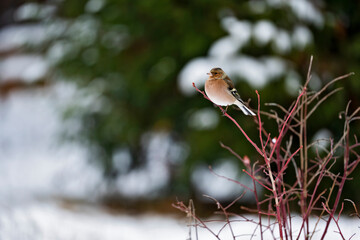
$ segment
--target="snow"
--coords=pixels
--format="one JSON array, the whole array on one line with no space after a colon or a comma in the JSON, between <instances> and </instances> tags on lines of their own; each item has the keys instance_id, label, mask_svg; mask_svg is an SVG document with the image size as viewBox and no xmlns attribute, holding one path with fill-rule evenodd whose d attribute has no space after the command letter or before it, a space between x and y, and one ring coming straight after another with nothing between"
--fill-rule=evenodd
<instances>
[{"instance_id":1,"label":"snow","mask_svg":"<svg viewBox=\"0 0 360 240\"><path fill-rule=\"evenodd\" d=\"M307 27L300 25L295 27L292 37L293 46L298 49L302 50L303 49L312 42L313 42L313 36L311 32Z\"/></svg>"},{"instance_id":2,"label":"snow","mask_svg":"<svg viewBox=\"0 0 360 240\"><path fill-rule=\"evenodd\" d=\"M95 203L98 196L103 193L103 180L99 169L87 161L87 153L79 144L59 141L60 133L66 125L62 122L61 109L71 101L77 99L79 93L73 85L67 83L59 82L46 89L20 90L10 93L7 98L1 99L0 106L0 239L12 240L43 239L75 240L116 239L128 240L135 239L185 239L187 230L186 223L169 216L151 214L143 215L113 215L95 205L79 204L75 206L58 202L57 198L83 199ZM168 183L169 172L165 168L167 156L176 154L180 156L187 156L183 146L175 145L169 142L169 134L148 133L143 140L148 147L146 155L150 158L145 168L129 181L123 181L122 191L133 197L154 192ZM126 166L126 157L128 153L126 149L120 149L117 153L117 159L124 162L118 162L119 167ZM96 97L85 101L88 105L93 106L92 102ZM170 157L176 161L176 156ZM164 151L159 151L160 146Z\"/></svg>"},{"instance_id":3,"label":"snow","mask_svg":"<svg viewBox=\"0 0 360 240\"><path fill-rule=\"evenodd\" d=\"M2 213L0 216L0 239L13 240L24 240L28 239L45 240L53 239L64 240L118 240L157 239L159 240L164 239L185 240L187 231L185 221L180 221L170 216L150 215L112 215L103 209L97 208L93 206L70 206L70 210L62 204L58 203L41 202L37 204L30 204L14 208L2 209Z\"/></svg>"},{"instance_id":4,"label":"snow","mask_svg":"<svg viewBox=\"0 0 360 240\"><path fill-rule=\"evenodd\" d=\"M236 54L238 50L238 49L241 45L241 42L237 40L237 39L230 36L226 36L214 42L209 50L209 56L213 56L218 58L219 59L226 59L226 58Z\"/></svg>"},{"instance_id":5,"label":"snow","mask_svg":"<svg viewBox=\"0 0 360 240\"><path fill-rule=\"evenodd\" d=\"M70 27L66 30L65 34L73 40L77 44L82 47L89 47L95 43L97 36L97 31L99 30L100 24L98 19L97 19L93 16L89 14L84 14L75 19L69 26Z\"/></svg>"},{"instance_id":6,"label":"snow","mask_svg":"<svg viewBox=\"0 0 360 240\"><path fill-rule=\"evenodd\" d=\"M275 51L281 54L283 54L288 53L291 49L292 45L291 44L291 39L290 34L286 31L279 29L277 35L278 36L274 39L273 46Z\"/></svg>"},{"instance_id":7,"label":"snow","mask_svg":"<svg viewBox=\"0 0 360 240\"><path fill-rule=\"evenodd\" d=\"M286 54L293 50L302 50L313 43L313 35L306 23L313 25L318 28L322 28L324 24L323 14L310 1L304 0L293 0L289 1L277 0L268 0L264 3L256 1L249 1L249 9L257 13L262 13L268 8L282 8L289 9L289 13L295 14L303 23L294 26L293 29L283 29L277 26L271 21L264 19L252 22L227 15L221 19L221 26L229 34L218 39L211 45L207 56L194 58L187 63L179 74L178 81L179 88L184 95L191 95L195 93L192 83L194 82L198 87L202 87L207 78L206 74L212 67L221 67L232 79L236 84L236 79L240 78L254 88L261 89L277 77L286 76L289 72L294 71L289 63L284 58L273 58L265 55L258 58L254 58L250 56L246 56L242 51L250 42L252 38L258 47L263 47L264 45L271 44L273 50L280 54ZM286 79L290 79L289 85L295 80L288 78ZM291 88L289 94L293 94Z\"/></svg>"},{"instance_id":8,"label":"snow","mask_svg":"<svg viewBox=\"0 0 360 240\"><path fill-rule=\"evenodd\" d=\"M95 198L99 191L94 191L101 183L101 176L97 169L86 161L86 152L78 144L70 143L65 144L59 141L60 132L63 127L59 109L71 100L73 89L66 85L60 83L49 89L41 89L30 91L22 90L11 93L7 98L0 101L0 153L1 157L0 166L0 203L15 202L33 198L39 196L63 195L76 198L85 197Z\"/></svg>"},{"instance_id":9,"label":"snow","mask_svg":"<svg viewBox=\"0 0 360 240\"><path fill-rule=\"evenodd\" d=\"M0 51L7 51L18 48L26 44L32 45L37 44L44 42L47 38L46 32L44 31L44 27L38 24L27 24L22 26L18 25L9 26L5 28L0 31Z\"/></svg>"},{"instance_id":10,"label":"snow","mask_svg":"<svg viewBox=\"0 0 360 240\"><path fill-rule=\"evenodd\" d=\"M219 114L213 109L215 108L204 108L199 110L198 110L190 115L188 122L189 126L190 126L195 129L200 130L205 130L212 129L216 127L219 121Z\"/></svg>"},{"instance_id":11,"label":"snow","mask_svg":"<svg viewBox=\"0 0 360 240\"><path fill-rule=\"evenodd\" d=\"M0 154L2 158L0 162L0 203L19 202L26 202L38 197L59 196L73 198L85 198L89 200L97 199L105 190L101 169L88 162L87 150L77 142L60 142L60 135L66 132L76 133L80 126L75 120L63 122L62 112L65 108L74 103L90 111L97 112L111 111L111 107L101 95L102 79L94 79L86 89L78 89L72 84L59 81L49 87L43 88L18 90L10 93L7 97L0 101ZM142 143L145 150L145 165L128 174L123 174L116 180L116 186L119 192L130 198L145 197L152 198L157 196L161 190L169 184L170 176L169 164L181 164L188 154L188 147L180 141L174 141L169 131L153 131L143 135ZM0 63L1 77L2 81L16 79L20 81L36 81L47 73L47 61L39 56L35 55L14 55L6 58ZM120 148L114 155L117 168L124 173L130 164L131 159L128 148ZM63 57L54 55L53 59Z\"/></svg>"},{"instance_id":12,"label":"snow","mask_svg":"<svg viewBox=\"0 0 360 240\"><path fill-rule=\"evenodd\" d=\"M18 21L24 21L34 19L43 19L52 16L56 9L54 5L46 4L30 3L27 3L23 4L15 11L14 15L14 19Z\"/></svg>"},{"instance_id":13,"label":"snow","mask_svg":"<svg viewBox=\"0 0 360 240\"><path fill-rule=\"evenodd\" d=\"M224 70L230 75L228 76L238 76L247 80L248 83L254 88L260 88L264 86L266 84L268 77L267 73L269 69L260 61L252 57L240 57L236 59L234 59L228 64L232 67L228 71Z\"/></svg>"},{"instance_id":14,"label":"snow","mask_svg":"<svg viewBox=\"0 0 360 240\"><path fill-rule=\"evenodd\" d=\"M58 40L51 44L47 51L46 55L46 59L51 65L55 65L65 58L66 57L71 58L76 55L78 51L75 46L71 43L67 41L62 40Z\"/></svg>"},{"instance_id":15,"label":"snow","mask_svg":"<svg viewBox=\"0 0 360 240\"><path fill-rule=\"evenodd\" d=\"M141 145L144 146L144 156L143 160L146 164L126 174L119 176L116 181L116 185L118 190L122 195L133 199L138 197L150 199L158 197L162 190L168 186L171 177L169 165L174 164L181 164L186 158L189 152L187 146L183 143L174 141L169 132L165 131L153 131L142 134Z\"/></svg>"},{"instance_id":16,"label":"snow","mask_svg":"<svg viewBox=\"0 0 360 240\"><path fill-rule=\"evenodd\" d=\"M59 82L46 89L29 90L22 90L11 93L8 97L0 102L0 153L2 157L0 164L0 202L19 201L40 196L66 196L72 198L79 198L96 199L104 190L104 185L100 169L94 165L89 163L86 150L79 143L69 142L60 142L60 134L64 131L76 131L79 126L65 124L62 119L61 111L70 101L74 101L90 110L96 111L103 110L100 96L86 96L85 91L78 91L72 84ZM127 174L122 174L116 181L117 190L125 196L132 198L143 197L152 198L158 195L161 190L168 185L170 178L169 160L176 164L181 164L188 154L188 150L183 143L174 141L169 132L153 131L144 134L141 143L144 147L145 165ZM121 173L130 165L131 158L127 148L121 148L115 153L116 165ZM79 95L84 97L79 100Z\"/></svg>"},{"instance_id":17,"label":"snow","mask_svg":"<svg viewBox=\"0 0 360 240\"><path fill-rule=\"evenodd\" d=\"M40 201L35 204L31 203L24 205L8 208L1 207L0 224L0 239L13 240L47 240L51 239L64 240L139 240L137 239L148 240L154 239L161 240L169 239L178 240L183 240L188 238L188 219L184 216L180 219L170 215L142 214L143 215L123 214L112 214L106 210L92 205L76 204L57 202ZM249 239L256 227L256 224L246 221L237 221L245 219L237 218L233 218L230 220L238 220L231 223L234 235L242 235L238 239ZM356 234L354 239L359 236L360 232L358 219L346 217L342 217L339 222L346 239L350 238L352 234ZM214 240L216 239L208 230L198 227L199 240ZM326 238L328 240L336 240L340 238L336 226L332 223L328 231ZM224 222L213 221L207 224L212 231L218 233L224 224ZM220 239L232 239L232 235L228 226L223 229L219 235ZM300 217L295 215L292 220L295 235L296 234L302 222ZM322 233L321 230L314 234L313 239L320 239ZM265 239L273 239L269 231L265 231L264 235ZM246 215L243 217L257 221L257 216ZM314 226L316 219L310 217L310 226ZM252 239L256 240L261 239L257 229L256 235ZM325 222L321 221L318 229L324 229ZM192 229L193 239L196 239L194 235L194 229ZM276 227L275 234L278 235ZM263 222L268 222L265 218Z\"/></svg>"},{"instance_id":18,"label":"snow","mask_svg":"<svg viewBox=\"0 0 360 240\"><path fill-rule=\"evenodd\" d=\"M299 94L299 90L301 86L301 77L297 72L293 71L289 71L286 76L285 87L286 91L291 95L295 97L296 96Z\"/></svg>"},{"instance_id":19,"label":"snow","mask_svg":"<svg viewBox=\"0 0 360 240\"><path fill-rule=\"evenodd\" d=\"M19 81L22 80L25 82L33 82L42 78L45 76L48 70L48 65L46 61L39 55L31 55L13 55L5 59L0 62L0 81L15 80Z\"/></svg>"},{"instance_id":20,"label":"snow","mask_svg":"<svg viewBox=\"0 0 360 240\"><path fill-rule=\"evenodd\" d=\"M255 229L255 224L248 221L244 221L245 219L238 218L236 222L230 223L235 236L240 236L236 239L250 239ZM342 231L345 236L345 239L349 239L353 234L356 234L354 239L359 236L360 232L358 219L354 218L344 217L340 219L339 224ZM337 232L338 230L335 224L332 222L330 226L325 239L330 240L336 240L341 239L340 235ZM292 217L293 235L294 240L297 237L298 231L302 223L302 220L300 216L295 215ZM227 225L219 234L220 239L233 239L230 229ZM323 232L320 230L325 228L325 221L320 221L317 230L314 234L312 239L320 239ZM199 240L203 239L212 240L217 238L202 229L201 228L199 236ZM208 225L213 232L218 233L221 229L225 223L221 224L217 222ZM264 233L264 239L274 239L268 229ZM314 228L317 218L310 218L309 225ZM253 215L254 216L245 215L244 217L248 219L257 221L257 217ZM256 229L254 240L261 239L259 233L258 229ZM274 229L275 236L279 239L279 234L276 226ZM267 223L267 219L264 218L262 222ZM302 233L299 239L303 239L303 233Z\"/></svg>"},{"instance_id":21,"label":"snow","mask_svg":"<svg viewBox=\"0 0 360 240\"><path fill-rule=\"evenodd\" d=\"M204 194L213 197L219 201L228 201L232 199L235 199L241 195L246 189L239 185L226 179L217 176L213 173L232 179L235 179L245 185L252 187L252 183L251 179L241 172L239 170L238 166L230 159L220 159L219 163L211 167L214 173L210 172L209 167L204 165L197 166L192 174L192 182L200 196ZM245 195L241 200L245 202L254 201L253 195L251 193ZM206 202L213 201L206 198L201 198Z\"/></svg>"},{"instance_id":22,"label":"snow","mask_svg":"<svg viewBox=\"0 0 360 240\"><path fill-rule=\"evenodd\" d=\"M244 20L240 21L238 20L234 17L226 17L221 20L222 27L231 34L230 35L243 43L245 43L249 40L251 36L251 32L252 24L248 21Z\"/></svg>"},{"instance_id":23,"label":"snow","mask_svg":"<svg viewBox=\"0 0 360 240\"><path fill-rule=\"evenodd\" d=\"M276 57L264 57L260 59L256 59L252 57L242 55L240 56L236 56L224 58L207 57L197 58L190 61L182 70L179 75L179 79L178 83L181 90L185 95L191 95L195 93L195 90L192 85L193 81L199 89L204 85L204 84L208 76L206 74L214 67L221 67L236 84L237 77L241 78L249 84L252 88L261 89L273 79L280 76L284 73L287 66L284 60ZM238 89L240 92L241 95L241 90Z\"/></svg>"},{"instance_id":24,"label":"snow","mask_svg":"<svg viewBox=\"0 0 360 240\"><path fill-rule=\"evenodd\" d=\"M323 86L322 80L321 79L318 74L314 72L314 73L311 74L311 81L309 82L309 86L312 90L317 91L319 91Z\"/></svg>"},{"instance_id":25,"label":"snow","mask_svg":"<svg viewBox=\"0 0 360 240\"><path fill-rule=\"evenodd\" d=\"M0 100L0 239L12 240L45 239L73 240L110 239L185 239L187 230L184 220L178 220L170 216L150 214L144 215L112 215L97 206L95 202L104 191L103 180L99 169L87 161L87 153L81 145L73 142L63 142L58 139L63 129L69 126L62 121L61 110L71 101L78 101L79 93L71 83L58 82L45 89L19 90L11 92L7 97ZM169 141L170 135L166 133L149 132L143 139L148 157L146 166L133 175L125 175L122 179L121 191L131 197L143 196L147 194L153 197L164 186L168 183L169 173L166 160L170 158L180 164L187 155L186 145L173 144ZM87 204L79 204L75 207L58 203L58 198L83 199L94 204L87 207ZM118 167L126 166L130 162L127 149L120 149L117 153ZM97 96L83 100L83 104L89 109L98 107L94 105L93 101L98 100ZM69 130L78 128L72 125Z\"/></svg>"},{"instance_id":26,"label":"snow","mask_svg":"<svg viewBox=\"0 0 360 240\"><path fill-rule=\"evenodd\" d=\"M290 0L286 1L282 0L267 0L266 2L269 7L273 8L290 7L291 13L295 15L298 19L315 25L315 26L319 28L323 27L324 23L324 18L322 14L312 2L308 0ZM256 12L257 8L255 8Z\"/></svg>"},{"instance_id":27,"label":"snow","mask_svg":"<svg viewBox=\"0 0 360 240\"><path fill-rule=\"evenodd\" d=\"M105 3L105 1L103 0L91 0L87 1L87 2L85 6L85 9L87 12L94 13L98 12L104 7Z\"/></svg>"},{"instance_id":28,"label":"snow","mask_svg":"<svg viewBox=\"0 0 360 240\"><path fill-rule=\"evenodd\" d=\"M324 20L322 14L310 1L306 0L292 0L290 1L286 1L291 8L293 12L298 18L311 23L318 27L323 27L324 24Z\"/></svg>"},{"instance_id":29,"label":"snow","mask_svg":"<svg viewBox=\"0 0 360 240\"><path fill-rule=\"evenodd\" d=\"M324 129L320 129L315 133L311 142L313 142L317 141L316 145L313 146L313 150L315 151L316 149L320 151L320 152L326 149L329 149L330 141L330 139L333 139L333 135L329 129L323 128Z\"/></svg>"},{"instance_id":30,"label":"snow","mask_svg":"<svg viewBox=\"0 0 360 240\"><path fill-rule=\"evenodd\" d=\"M256 58L242 54L242 48L246 46L253 37L259 46L271 43L275 51L282 53L288 53L292 48L302 49L312 42L312 35L309 29L304 26L296 26L293 33L280 29L271 22L266 20L261 20L251 24L249 21L239 20L232 16L226 16L221 21L221 26L230 34L215 41L210 47L208 56L194 58L187 63L179 74L178 85L181 91L186 95L190 95L196 93L191 83L195 83L198 87L202 87L207 78L206 74L212 67L221 67L230 77L236 83L237 77L247 82L253 88L261 89L273 80L286 74L291 68L287 61L279 57L264 56Z\"/></svg>"},{"instance_id":31,"label":"snow","mask_svg":"<svg viewBox=\"0 0 360 240\"><path fill-rule=\"evenodd\" d=\"M259 45L264 45L271 41L276 35L277 33L277 29L275 25L271 22L266 20L259 20L254 26L253 31L253 35L256 41Z\"/></svg>"},{"instance_id":32,"label":"snow","mask_svg":"<svg viewBox=\"0 0 360 240\"><path fill-rule=\"evenodd\" d=\"M209 56L211 56L223 59L236 54L245 44L247 44L251 36L251 31L252 27L249 21L240 21L233 17L226 17L221 20L221 24L224 29L229 33L229 36L224 36L226 37L221 38L213 43L209 50Z\"/></svg>"}]
</instances>

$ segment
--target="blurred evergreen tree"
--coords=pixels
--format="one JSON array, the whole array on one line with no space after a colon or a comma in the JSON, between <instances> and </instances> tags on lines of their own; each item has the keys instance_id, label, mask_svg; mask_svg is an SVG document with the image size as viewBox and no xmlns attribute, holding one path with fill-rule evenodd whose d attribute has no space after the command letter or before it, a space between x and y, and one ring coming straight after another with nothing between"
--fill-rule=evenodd
<instances>
[{"instance_id":1,"label":"blurred evergreen tree","mask_svg":"<svg viewBox=\"0 0 360 240\"><path fill-rule=\"evenodd\" d=\"M82 120L82 134L93 147L96 153L94 157L102 162L106 177L113 176L114 172L112 157L118 149L126 148L130 150L132 160L132 168L138 167L144 160L144 148L141 144L141 137L145 132L166 130L172 132L174 139L178 136L182 139L187 129L186 113L191 106L191 102L182 96L177 87L177 74L185 63L195 56L204 55L212 42L222 34L217 17L218 7L204 1L185 2L181 1L117 1L66 1L62 3L58 14L61 18L70 19L70 26L60 40L72 45L75 49L69 52L69 57L60 62L57 66L64 78L78 81L79 86L88 88L100 95L106 106L99 111L94 112L84 109L79 116ZM79 108L74 108L70 114L78 114ZM205 21L203 12L207 12L210 16ZM78 23L80 29L75 29ZM195 102L201 101L194 98Z\"/></svg>"},{"instance_id":2,"label":"blurred evergreen tree","mask_svg":"<svg viewBox=\"0 0 360 240\"><path fill-rule=\"evenodd\" d=\"M189 186L190 175L195 165L202 162L212 163L223 157L231 157L227 152L219 149L218 140L231 145L233 149L243 155L253 155L251 147L240 134L234 133L234 126L220 117L218 125L214 128L195 130L188 121L200 109L212 105L197 95L184 96L178 87L178 74L189 61L198 56L206 56L211 45L218 39L226 34L220 23L221 18L232 15L255 23L260 20L268 20L281 29L292 31L295 26L305 26L311 30L312 44L282 53L272 48L272 41L260 47L253 38L241 52L259 58L270 55L277 55L289 62L293 69L304 78L311 53L315 55L314 72L318 74L317 79L322 84L341 74L351 71L357 72L360 53L358 28L360 21L357 15L358 4L333 1L312 3L304 1L319 11L317 16L306 15L306 10L295 15L290 6L277 1L257 1L213 0L209 1L151 0L147 1L119 0L66 0L48 3L57 5L55 15L41 21L46 24L55 26L57 32L42 49L49 58L53 60L53 78L75 81L85 95L93 98L94 104L90 107L74 101L74 105L69 107L66 116L71 119L75 118L81 121L80 132L73 134L88 145L92 152L92 157L101 164L105 178L116 179L123 171L115 166L114 158L118 152L125 149L130 153L131 163L126 172L133 170L144 164L146 157L146 149L143 143L144 134L150 132L168 132L173 142L185 147L182 152L182 156L169 156L169 161L174 169L173 182L171 191L179 192ZM334 121L339 111L343 110L347 100L344 92L335 97L330 98L326 104L332 108L324 106L314 118L314 124L309 127L310 137L320 127L327 126L338 138L341 133L341 121ZM261 90L262 102L276 102L288 107L293 99L285 90L286 72L278 80ZM252 138L257 138L257 130L251 119L242 116L236 117ZM351 98L358 105L357 93L360 87L360 83L354 77L346 84ZM247 83L242 83L241 92L242 96L251 97L253 90ZM322 27L316 26L316 21L323 21ZM269 128L276 133L275 125ZM62 57L54 57L59 52ZM251 103L255 108L255 98ZM313 23L308 18L314 17ZM184 158L177 162L176 158Z\"/></svg>"}]
</instances>

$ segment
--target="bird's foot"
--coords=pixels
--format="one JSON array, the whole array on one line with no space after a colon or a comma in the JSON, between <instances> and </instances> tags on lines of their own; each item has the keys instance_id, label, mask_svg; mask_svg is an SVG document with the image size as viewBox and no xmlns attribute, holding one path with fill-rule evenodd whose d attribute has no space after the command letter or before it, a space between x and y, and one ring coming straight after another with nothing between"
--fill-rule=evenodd
<instances>
[{"instance_id":1,"label":"bird's foot","mask_svg":"<svg viewBox=\"0 0 360 240\"><path fill-rule=\"evenodd\" d=\"M223 114L223 116L225 116L227 112L228 106L230 105L227 105L225 109L221 109L221 110Z\"/></svg>"}]
</instances>

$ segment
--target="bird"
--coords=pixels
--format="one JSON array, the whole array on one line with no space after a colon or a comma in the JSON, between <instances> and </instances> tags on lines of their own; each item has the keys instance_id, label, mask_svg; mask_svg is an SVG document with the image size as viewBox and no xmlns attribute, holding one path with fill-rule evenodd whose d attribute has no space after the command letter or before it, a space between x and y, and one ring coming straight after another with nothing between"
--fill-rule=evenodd
<instances>
[{"instance_id":1,"label":"bird","mask_svg":"<svg viewBox=\"0 0 360 240\"><path fill-rule=\"evenodd\" d=\"M210 70L210 73L207 73L209 76L205 83L205 92L208 97L211 101L217 105L224 106L228 107L230 105L237 105L245 115L255 116L255 113L248 108L240 97L233 83L226 73L219 67L215 67Z\"/></svg>"}]
</instances>

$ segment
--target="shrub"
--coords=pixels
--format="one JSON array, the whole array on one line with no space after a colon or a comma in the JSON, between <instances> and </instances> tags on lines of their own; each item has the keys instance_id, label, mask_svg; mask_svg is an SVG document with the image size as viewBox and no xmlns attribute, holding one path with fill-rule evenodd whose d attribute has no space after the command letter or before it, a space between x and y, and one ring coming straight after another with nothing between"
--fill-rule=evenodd
<instances>
[{"instance_id":1,"label":"shrub","mask_svg":"<svg viewBox=\"0 0 360 240\"><path fill-rule=\"evenodd\" d=\"M246 191L254 193L257 209L242 208L258 215L257 221L236 213L230 212L229 208L240 199L242 195L226 206L210 196L206 196L215 202L223 218L223 227L217 232L207 225L212 221L200 219L196 214L191 200L188 207L182 202L178 202L172 205L181 211L186 212L192 221L192 226L206 228L215 238L220 239L220 233L228 227L234 239L238 238L233 231L235 221L242 221L251 222L257 225L251 237L258 236L264 240L264 232L269 231L274 238L287 239L311 239L316 231L322 231L321 239L325 239L331 222L333 221L338 229L338 233L341 239L345 239L344 235L339 226L339 219L344 207L344 200L342 196L345 182L350 179L350 175L356 168L360 162L360 155L355 151L360 145L355 135L353 141L350 141L350 126L352 121L360 119L357 115L360 108L351 113L349 111L350 101L344 112L338 116L344 120L344 127L342 137L336 141L332 139L320 140L310 143L308 139L307 126L309 118L323 102L332 95L339 91L338 87L325 95L325 91L336 82L348 77L354 73L344 75L332 80L317 92L308 91L308 85L311 79L312 56L311 58L306 81L302 88L300 93L289 109L276 104L270 104L277 107L281 112L265 112L260 109L260 96L257 90L258 107L257 116L253 118L258 127L260 145L250 138L234 118L224 111L222 107L218 106L227 118L231 120L255 149L259 156L258 160L242 157L236 153L229 147L221 143L222 147L226 149L243 162L245 167L244 171L252 180L252 187L247 186L236 180L221 176L210 169L215 175L241 185ZM263 126L262 115L276 121L279 130L277 136L272 138ZM292 212L293 206L298 206L302 220L300 226L294 227L292 221ZM320 149L319 141L329 141L329 149ZM336 164L342 164L342 171L338 173L333 172ZM310 224L309 218L314 215L318 218L315 224ZM325 226L320 230L318 224L321 220L325 220ZM259 186L265 190L264 196L259 196ZM197 91L209 100L206 95L193 84ZM309 154L309 150L315 146L315 154ZM352 203L356 211L355 205L351 200L347 200ZM292 174L297 177L286 177Z\"/></svg>"}]
</instances>

